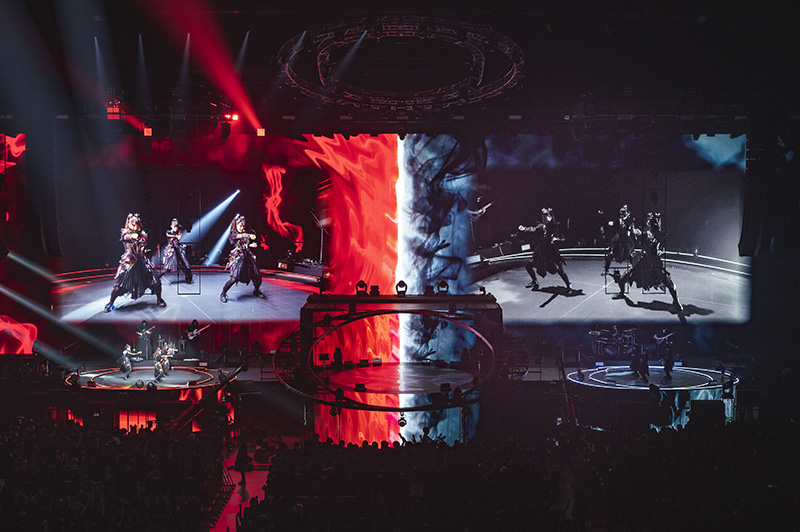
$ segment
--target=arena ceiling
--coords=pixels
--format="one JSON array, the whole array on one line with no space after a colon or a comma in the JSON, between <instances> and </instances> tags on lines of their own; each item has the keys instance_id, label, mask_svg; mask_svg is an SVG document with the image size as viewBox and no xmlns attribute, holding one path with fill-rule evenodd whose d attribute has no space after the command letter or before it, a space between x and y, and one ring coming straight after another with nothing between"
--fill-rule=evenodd
<instances>
[{"instance_id":1,"label":"arena ceiling","mask_svg":"<svg viewBox=\"0 0 800 532\"><path fill-rule=\"evenodd\" d=\"M504 1L419 2L367 1L338 2L262 0L178 0L170 2L115 0L87 3L75 19L86 24L84 34L107 34L98 41L106 60L112 63L117 75L104 89L142 117L175 116L175 109L192 120L239 106L225 82L209 74L197 52L208 38L210 24L219 41L214 43L236 67L235 73L259 123L272 132L321 133L435 132L477 128L488 131L543 131L561 127L580 132L616 130L650 133L744 133L748 115L763 111L790 121L798 113L795 95L800 91L796 62L800 49L795 15L783 3L659 1L638 0L601 3L586 0L519 3ZM28 6L56 64L67 79L63 15L49 1L28 1ZM175 104L184 47L178 37L194 29L190 49L194 56L179 107ZM138 60L141 35L150 91L146 102L136 93L142 76ZM69 103L87 117L104 112L76 96Z\"/></svg>"}]
</instances>

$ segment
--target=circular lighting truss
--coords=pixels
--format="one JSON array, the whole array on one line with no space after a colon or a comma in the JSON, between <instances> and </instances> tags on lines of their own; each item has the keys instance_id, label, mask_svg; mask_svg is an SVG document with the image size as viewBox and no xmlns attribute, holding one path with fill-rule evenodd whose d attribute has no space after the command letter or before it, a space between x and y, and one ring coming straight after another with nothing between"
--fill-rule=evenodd
<instances>
[{"instance_id":1,"label":"circular lighting truss","mask_svg":"<svg viewBox=\"0 0 800 532\"><path fill-rule=\"evenodd\" d=\"M298 355L305 356L308 370L308 376L313 380L314 392L297 385L284 378L273 360L275 373L279 380L289 389L318 403L341 409L392 412L407 412L437 410L453 407L460 407L477 402L481 379L485 380L493 368L495 361L495 353L492 344L481 332L461 319L469 319L469 316L456 316L437 311L407 310L392 309L358 312L351 315L312 340L311 344ZM442 404L433 399L429 404L420 404L404 407L396 407L362 401L349 391L334 389L325 378L326 369L315 368L313 359L315 346L333 332L357 321L372 317L395 314L411 314L435 317L466 329L475 335L478 341L483 343L489 349L486 367L477 375L472 387L462 391L459 401ZM285 339L282 344L298 343L299 337L294 335ZM321 394L331 396L332 400L320 397ZM387 395L383 392L378 392L373 395ZM436 393L430 393L434 398ZM317 325L323 325L322 321ZM401 361L400 366L405 365Z\"/></svg>"},{"instance_id":2,"label":"circular lighting truss","mask_svg":"<svg viewBox=\"0 0 800 532\"><path fill-rule=\"evenodd\" d=\"M313 35L307 32L294 37L282 46L278 58L286 83L307 96L318 98L325 103L380 110L443 109L453 106L471 104L496 96L517 85L523 76L524 53L517 43L486 25L477 25L465 22L432 17L387 15L334 22L321 27ZM416 59L422 64L418 69L412 65Z\"/></svg>"}]
</instances>

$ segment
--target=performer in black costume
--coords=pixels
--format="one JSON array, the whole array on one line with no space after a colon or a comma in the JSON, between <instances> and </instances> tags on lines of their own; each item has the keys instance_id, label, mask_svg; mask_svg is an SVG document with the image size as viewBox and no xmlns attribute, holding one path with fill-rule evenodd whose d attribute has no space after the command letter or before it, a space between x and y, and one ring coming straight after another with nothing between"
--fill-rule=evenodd
<instances>
[{"instance_id":1,"label":"performer in black costume","mask_svg":"<svg viewBox=\"0 0 800 532\"><path fill-rule=\"evenodd\" d=\"M620 293L613 297L620 299L625 298L625 288L627 284L635 285L646 290L667 287L673 299L673 304L680 313L683 308L678 299L675 285L664 264L662 257L664 253L663 242L664 234L661 229L661 213L651 213L647 215L646 227L640 238L640 243L642 250L642 254L635 258L633 267L622 276L614 276L620 288Z\"/></svg>"},{"instance_id":2,"label":"performer in black costume","mask_svg":"<svg viewBox=\"0 0 800 532\"><path fill-rule=\"evenodd\" d=\"M138 299L149 288L157 298L157 305L164 308L166 304L161 295L161 282L150 260L146 255L147 233L143 230L139 214L128 214L125 225L121 230L120 238L124 246L124 252L120 259L109 303L105 306L104 311L109 313L113 308L113 303L118 296L130 292L132 299Z\"/></svg>"},{"instance_id":3,"label":"performer in black costume","mask_svg":"<svg viewBox=\"0 0 800 532\"><path fill-rule=\"evenodd\" d=\"M198 321L195 319L192 323L185 328L186 335L187 336L185 357L191 359L197 359L200 355L200 334L201 328Z\"/></svg>"},{"instance_id":4,"label":"performer in black costume","mask_svg":"<svg viewBox=\"0 0 800 532\"><path fill-rule=\"evenodd\" d=\"M675 361L674 356L672 349L672 345L667 344L665 353L663 361L664 363L663 367L666 379L672 381L672 373L674 366Z\"/></svg>"},{"instance_id":5,"label":"performer in black costume","mask_svg":"<svg viewBox=\"0 0 800 532\"><path fill-rule=\"evenodd\" d=\"M183 227L179 224L177 218L173 218L170 228L166 231L167 243L164 250L162 262L162 276L171 271L183 272L186 284L192 284L192 272L185 251L185 245L180 243L184 231Z\"/></svg>"},{"instance_id":6,"label":"performer in black costume","mask_svg":"<svg viewBox=\"0 0 800 532\"><path fill-rule=\"evenodd\" d=\"M252 281L254 285L253 296L265 299L266 297L260 290L262 280L260 271L257 265L255 256L249 248L257 246L254 241L257 235L247 228L245 217L237 214L232 221L229 236L229 241L233 246L227 266L230 270L231 276L224 286L219 299L224 303L228 302L227 293L231 286L238 282L246 284Z\"/></svg>"},{"instance_id":7,"label":"performer in black costume","mask_svg":"<svg viewBox=\"0 0 800 532\"><path fill-rule=\"evenodd\" d=\"M639 360L639 370L638 372L644 382L648 384L649 368L649 353L647 348L643 348L641 356Z\"/></svg>"},{"instance_id":8,"label":"performer in black costume","mask_svg":"<svg viewBox=\"0 0 800 532\"><path fill-rule=\"evenodd\" d=\"M608 274L611 262L624 263L633 261L633 253L638 239L642 232L634 226L634 220L627 205L623 205L620 209L619 214L619 219L615 222L609 222L609 226L613 227L614 232L609 242L605 258L603 275Z\"/></svg>"},{"instance_id":9,"label":"performer in black costume","mask_svg":"<svg viewBox=\"0 0 800 532\"><path fill-rule=\"evenodd\" d=\"M121 372L125 373L124 379L127 380L132 372L132 364L130 360L131 356L138 354L138 353L132 350L130 344L126 344L123 351L120 369Z\"/></svg>"},{"instance_id":10,"label":"performer in black costume","mask_svg":"<svg viewBox=\"0 0 800 532\"><path fill-rule=\"evenodd\" d=\"M142 321L135 331L138 337L138 344L139 350L143 357L148 360L152 358L153 349L151 339L151 334L155 326L148 326L147 320L142 320Z\"/></svg>"},{"instance_id":11,"label":"performer in black costume","mask_svg":"<svg viewBox=\"0 0 800 532\"><path fill-rule=\"evenodd\" d=\"M534 248L532 258L524 265L532 280L525 286L534 290L539 290L536 274L545 277L547 273L553 274L558 273L564 282L568 291L571 290L570 281L564 270L565 261L560 254L557 243L565 240L558 224L555 219L551 208L542 208L542 221L534 227L519 226L519 231L538 233L541 238Z\"/></svg>"}]
</instances>

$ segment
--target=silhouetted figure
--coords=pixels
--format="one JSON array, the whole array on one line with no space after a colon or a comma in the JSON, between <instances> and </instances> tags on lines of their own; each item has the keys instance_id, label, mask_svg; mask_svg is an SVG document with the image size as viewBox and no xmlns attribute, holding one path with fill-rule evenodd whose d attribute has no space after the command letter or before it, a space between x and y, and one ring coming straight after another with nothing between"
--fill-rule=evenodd
<instances>
[{"instance_id":1,"label":"silhouetted figure","mask_svg":"<svg viewBox=\"0 0 800 532\"><path fill-rule=\"evenodd\" d=\"M539 290L536 274L544 278L549 273L553 274L558 273L564 282L568 291L571 290L569 279L564 270L565 261L560 254L557 243L564 241L564 237L554 217L552 208L543 208L541 212L542 220L534 227L519 226L520 231L535 233L539 237L539 241L535 244L532 257L525 265L526 270L532 280L525 286L534 290Z\"/></svg>"}]
</instances>

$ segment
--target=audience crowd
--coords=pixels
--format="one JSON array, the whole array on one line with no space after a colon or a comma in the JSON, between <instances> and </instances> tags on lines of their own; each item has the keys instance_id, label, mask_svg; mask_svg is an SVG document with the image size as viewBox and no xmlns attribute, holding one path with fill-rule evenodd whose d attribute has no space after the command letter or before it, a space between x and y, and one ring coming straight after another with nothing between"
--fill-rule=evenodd
<instances>
[{"instance_id":1,"label":"audience crowd","mask_svg":"<svg viewBox=\"0 0 800 532\"><path fill-rule=\"evenodd\" d=\"M207 491L216 492L220 486L208 486L209 480L221 481L220 457L221 445L219 439L197 434L179 434L148 428L130 431L98 427L87 428L73 422L56 425L19 417L0 420L0 530L7 532L108 532L134 530L141 531L196 531Z\"/></svg>"},{"instance_id":2,"label":"audience crowd","mask_svg":"<svg viewBox=\"0 0 800 532\"><path fill-rule=\"evenodd\" d=\"M472 441L448 445L423 437L410 442L338 445L313 439L290 448L282 444L272 459L263 498L253 498L238 515L238 532L309 531L542 531L598 530L619 531L753 530L797 530L797 520L792 511L800 501L800 468L797 454L800 432L796 423L740 422L719 426L694 421L682 428L633 432L624 430L615 432L561 425L553 436L534 445L512 440L498 442Z\"/></svg>"}]
</instances>

